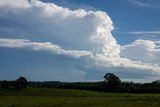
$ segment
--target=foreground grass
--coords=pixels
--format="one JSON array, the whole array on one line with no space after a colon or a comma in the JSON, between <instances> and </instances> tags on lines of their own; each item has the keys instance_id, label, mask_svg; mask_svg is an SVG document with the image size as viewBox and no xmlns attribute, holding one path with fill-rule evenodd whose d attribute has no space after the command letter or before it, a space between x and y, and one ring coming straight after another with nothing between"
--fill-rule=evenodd
<instances>
[{"instance_id":1,"label":"foreground grass","mask_svg":"<svg viewBox=\"0 0 160 107\"><path fill-rule=\"evenodd\" d=\"M160 94L137 94L117 93L107 93L91 91L82 90L66 89L62 89L42 88L28 88L26 89L17 91L8 89L9 90L4 90L0 89L0 107L160 107Z\"/></svg>"}]
</instances>

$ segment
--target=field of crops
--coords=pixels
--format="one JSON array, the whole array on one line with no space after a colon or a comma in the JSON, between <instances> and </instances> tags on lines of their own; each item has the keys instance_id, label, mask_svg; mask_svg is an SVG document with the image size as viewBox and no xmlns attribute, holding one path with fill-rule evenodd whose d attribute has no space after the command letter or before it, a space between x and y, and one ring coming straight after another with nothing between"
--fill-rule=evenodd
<instances>
[{"instance_id":1,"label":"field of crops","mask_svg":"<svg viewBox=\"0 0 160 107\"><path fill-rule=\"evenodd\" d=\"M107 93L91 91L81 90L67 89L63 89L43 88L30 88L29 86L29 88L17 91L18 90L4 89L0 89L0 107L160 107L160 94L136 94L118 93Z\"/></svg>"}]
</instances>

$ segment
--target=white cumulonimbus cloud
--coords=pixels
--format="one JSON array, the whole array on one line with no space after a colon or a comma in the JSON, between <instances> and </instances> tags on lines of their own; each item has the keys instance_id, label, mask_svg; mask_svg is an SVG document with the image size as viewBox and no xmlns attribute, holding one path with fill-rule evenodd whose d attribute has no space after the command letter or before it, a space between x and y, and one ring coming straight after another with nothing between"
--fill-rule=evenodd
<instances>
[{"instance_id":1,"label":"white cumulonimbus cloud","mask_svg":"<svg viewBox=\"0 0 160 107\"><path fill-rule=\"evenodd\" d=\"M129 59L140 61L147 63L158 64L160 64L160 52L159 45L160 47L159 41L155 42L154 42L150 40L137 40L132 43L128 45L122 46L121 49L121 56L124 57L125 57Z\"/></svg>"},{"instance_id":2,"label":"white cumulonimbus cloud","mask_svg":"<svg viewBox=\"0 0 160 107\"><path fill-rule=\"evenodd\" d=\"M72 10L58 6L53 3L44 3L37 0L32 1L24 0L11 0L7 1L5 0L1 0L0 3L0 47L17 48L28 48L34 50L45 51L50 52L54 54L61 54L75 58L78 58L76 65L74 69L78 70L82 70L87 73L88 69L94 69L105 71L109 68L115 69L116 68L126 69L129 71L124 73L129 73L134 70L136 75L141 74L139 70L145 71L155 75L160 73L159 63L158 59L160 55L159 52L158 45L152 41L138 40L128 45L124 46L120 46L112 35L111 32L113 29L112 21L111 20L107 13L100 11L86 11L82 9ZM142 58L139 56L146 54L146 56ZM88 65L80 64L84 61ZM146 52L137 51L141 49ZM82 61L77 64L79 60Z\"/></svg>"}]
</instances>

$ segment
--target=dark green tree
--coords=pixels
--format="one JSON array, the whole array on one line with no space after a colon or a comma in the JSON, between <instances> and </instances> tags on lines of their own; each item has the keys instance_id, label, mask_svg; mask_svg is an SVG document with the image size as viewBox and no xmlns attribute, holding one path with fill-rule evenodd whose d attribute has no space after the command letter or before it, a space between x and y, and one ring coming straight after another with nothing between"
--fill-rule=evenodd
<instances>
[{"instance_id":1,"label":"dark green tree","mask_svg":"<svg viewBox=\"0 0 160 107\"><path fill-rule=\"evenodd\" d=\"M20 77L15 81L14 82L14 87L17 89L22 89L27 87L28 83L26 78L24 77Z\"/></svg>"},{"instance_id":2,"label":"dark green tree","mask_svg":"<svg viewBox=\"0 0 160 107\"><path fill-rule=\"evenodd\" d=\"M17 78L17 80L13 82L13 87L15 87L15 89L21 89L21 84L19 80Z\"/></svg>"},{"instance_id":3,"label":"dark green tree","mask_svg":"<svg viewBox=\"0 0 160 107\"><path fill-rule=\"evenodd\" d=\"M5 88L3 89L9 88L9 82L5 80L1 82L1 88Z\"/></svg>"},{"instance_id":4,"label":"dark green tree","mask_svg":"<svg viewBox=\"0 0 160 107\"><path fill-rule=\"evenodd\" d=\"M112 73L106 73L104 77L102 77L106 80L104 82L106 83L105 86L106 84L105 88L109 91L119 91L120 89L121 82L120 78Z\"/></svg>"},{"instance_id":5,"label":"dark green tree","mask_svg":"<svg viewBox=\"0 0 160 107\"><path fill-rule=\"evenodd\" d=\"M26 88L28 83L27 84L27 79L24 77L19 77L18 81L20 82L21 86L21 88Z\"/></svg>"}]
</instances>

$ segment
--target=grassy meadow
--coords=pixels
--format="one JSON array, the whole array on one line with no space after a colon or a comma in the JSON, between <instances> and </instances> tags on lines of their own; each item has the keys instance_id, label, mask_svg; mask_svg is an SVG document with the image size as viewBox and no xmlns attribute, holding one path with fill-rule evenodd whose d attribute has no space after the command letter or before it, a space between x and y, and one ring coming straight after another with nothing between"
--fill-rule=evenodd
<instances>
[{"instance_id":1,"label":"grassy meadow","mask_svg":"<svg viewBox=\"0 0 160 107\"><path fill-rule=\"evenodd\" d=\"M27 88L22 90L4 89L0 89L0 107L160 107L160 94L138 94L120 93L109 93L90 91L85 90L65 89L45 88L35 88L29 87Z\"/></svg>"}]
</instances>

